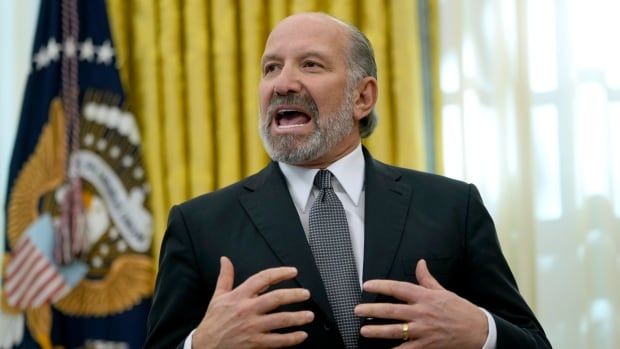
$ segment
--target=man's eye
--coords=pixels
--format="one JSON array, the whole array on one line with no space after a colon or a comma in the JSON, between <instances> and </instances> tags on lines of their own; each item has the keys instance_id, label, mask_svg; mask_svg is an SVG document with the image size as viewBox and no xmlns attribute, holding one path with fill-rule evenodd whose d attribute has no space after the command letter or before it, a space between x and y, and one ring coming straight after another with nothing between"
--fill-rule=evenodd
<instances>
[{"instance_id":1,"label":"man's eye","mask_svg":"<svg viewBox=\"0 0 620 349\"><path fill-rule=\"evenodd\" d=\"M309 68L319 68L322 66L318 63L313 61L306 61L303 66Z\"/></svg>"},{"instance_id":2,"label":"man's eye","mask_svg":"<svg viewBox=\"0 0 620 349\"><path fill-rule=\"evenodd\" d=\"M272 72L276 70L277 69L277 65L275 64L266 64L263 70L264 74L267 74Z\"/></svg>"}]
</instances>

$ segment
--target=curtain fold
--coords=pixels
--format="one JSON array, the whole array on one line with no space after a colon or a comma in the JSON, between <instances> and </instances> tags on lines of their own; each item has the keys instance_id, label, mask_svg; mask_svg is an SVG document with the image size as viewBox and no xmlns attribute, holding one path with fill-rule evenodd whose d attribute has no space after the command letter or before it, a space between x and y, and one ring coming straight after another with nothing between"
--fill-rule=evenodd
<instances>
[{"instance_id":1,"label":"curtain fold","mask_svg":"<svg viewBox=\"0 0 620 349\"><path fill-rule=\"evenodd\" d=\"M428 157L424 144L431 135L425 134L421 56L421 41L418 16L428 16L430 12L420 14L414 1L349 0L339 1L315 0L274 0L264 1L242 0L190 0L184 1L108 0L110 19L116 43L118 59L124 82L131 93L129 100L143 130L145 159L152 186L152 205L155 217L153 250L157 253L165 229L167 212L172 205L232 183L262 168L268 161L257 130L259 111L257 87L260 79L260 58L267 35L276 23L290 14L306 11L323 11L360 27L374 45L379 72L380 94L377 109L380 121L376 131L365 143L378 159L397 165L426 170Z\"/></svg>"},{"instance_id":2,"label":"curtain fold","mask_svg":"<svg viewBox=\"0 0 620 349\"><path fill-rule=\"evenodd\" d=\"M372 149L374 156L389 162L394 162L393 152L395 141L393 133L394 127L393 122L393 86L389 82L392 75L391 68L393 67L391 63L391 43L389 39L389 21L390 23L389 10L385 2L376 0L364 0L362 4L361 16L359 25L373 45L378 72L379 92L379 97L375 108L379 118L379 125L374 132L372 136L365 140L365 145Z\"/></svg>"},{"instance_id":3,"label":"curtain fold","mask_svg":"<svg viewBox=\"0 0 620 349\"><path fill-rule=\"evenodd\" d=\"M440 11L438 1L434 0L428 0L427 13L423 14L427 16L429 25L428 29L430 33L428 40L430 40L429 46L431 52L426 52L430 55L431 71L431 82L432 87L430 92L432 101L431 109L431 118L434 124L433 142L434 148L433 157L435 166L431 169L437 173L444 173L444 169L443 165L444 161L443 157L442 114L441 112L443 103L440 82L440 75L441 57L440 42L441 36L439 15Z\"/></svg>"},{"instance_id":4,"label":"curtain fold","mask_svg":"<svg viewBox=\"0 0 620 349\"><path fill-rule=\"evenodd\" d=\"M183 36L185 47L184 62L185 66L184 75L187 106L186 112L187 136L186 146L187 152L188 181L189 197L196 196L210 189L215 187L215 144L210 140L214 132L214 108L212 99L207 97L213 94L212 72L212 58L209 54L210 50L210 10L205 1L201 0L187 0L184 7Z\"/></svg>"}]
</instances>

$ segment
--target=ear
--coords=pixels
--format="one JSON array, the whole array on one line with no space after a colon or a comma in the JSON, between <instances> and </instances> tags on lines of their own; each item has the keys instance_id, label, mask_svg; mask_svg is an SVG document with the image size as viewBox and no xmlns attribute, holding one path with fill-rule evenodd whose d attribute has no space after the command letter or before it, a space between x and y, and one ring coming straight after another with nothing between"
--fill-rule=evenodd
<instances>
[{"instance_id":1,"label":"ear","mask_svg":"<svg viewBox=\"0 0 620 349\"><path fill-rule=\"evenodd\" d=\"M376 103L378 95L378 89L377 80L373 77L365 77L359 84L356 89L356 93L357 92L354 104L354 118L358 121L369 114L372 110Z\"/></svg>"}]
</instances>

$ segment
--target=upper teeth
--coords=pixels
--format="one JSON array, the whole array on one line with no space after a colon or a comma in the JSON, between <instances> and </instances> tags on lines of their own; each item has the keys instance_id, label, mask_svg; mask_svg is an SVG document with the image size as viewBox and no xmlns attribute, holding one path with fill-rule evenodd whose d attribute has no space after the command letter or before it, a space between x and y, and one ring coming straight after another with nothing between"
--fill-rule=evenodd
<instances>
[{"instance_id":1,"label":"upper teeth","mask_svg":"<svg viewBox=\"0 0 620 349\"><path fill-rule=\"evenodd\" d=\"M278 114L291 113L299 113L300 111L296 109L280 109L282 110L278 111Z\"/></svg>"}]
</instances>

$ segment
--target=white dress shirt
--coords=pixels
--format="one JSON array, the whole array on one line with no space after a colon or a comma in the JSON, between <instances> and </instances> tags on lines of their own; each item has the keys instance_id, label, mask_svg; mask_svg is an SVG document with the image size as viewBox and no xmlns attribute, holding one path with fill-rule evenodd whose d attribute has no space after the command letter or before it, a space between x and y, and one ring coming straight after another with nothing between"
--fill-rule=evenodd
<instances>
[{"instance_id":1,"label":"white dress shirt","mask_svg":"<svg viewBox=\"0 0 620 349\"><path fill-rule=\"evenodd\" d=\"M327 169L333 174L331 182L334 190L345 210L360 286L362 285L364 240L364 198L364 177L365 163L360 144L355 150L331 165ZM307 238L309 233L309 218L310 210L316 198L319 194L319 189L314 186L314 179L319 169L311 169L289 165L284 163L278 163L286 179L288 189L300 218L301 223Z\"/></svg>"},{"instance_id":2,"label":"white dress shirt","mask_svg":"<svg viewBox=\"0 0 620 349\"><path fill-rule=\"evenodd\" d=\"M336 194L342 203L346 214L360 286L362 285L364 240L365 192L364 187L365 163L361 143L356 149L326 168L332 173L332 186ZM307 238L309 230L309 217L310 209L320 191L314 186L314 178L319 169L310 169L279 162L279 166L285 177L288 189L300 219L303 228ZM493 317L485 309L481 308L484 312L488 321L488 334L487 339L482 349L496 349L496 326ZM183 349L191 349L193 330L186 339Z\"/></svg>"}]
</instances>

